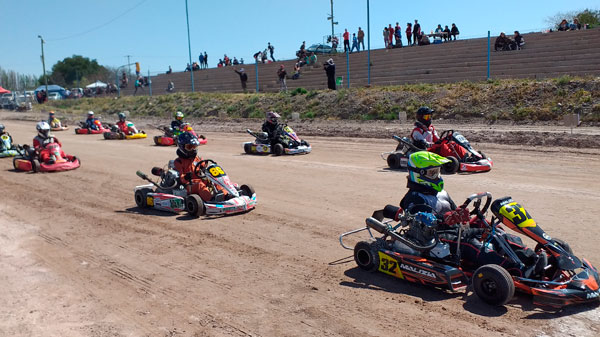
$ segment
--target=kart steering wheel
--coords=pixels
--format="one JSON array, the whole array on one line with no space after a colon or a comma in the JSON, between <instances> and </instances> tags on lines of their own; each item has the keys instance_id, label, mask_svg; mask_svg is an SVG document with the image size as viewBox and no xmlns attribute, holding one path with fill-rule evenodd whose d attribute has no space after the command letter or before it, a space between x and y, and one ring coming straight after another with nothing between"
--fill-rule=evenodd
<instances>
[{"instance_id":1,"label":"kart steering wheel","mask_svg":"<svg viewBox=\"0 0 600 337\"><path fill-rule=\"evenodd\" d=\"M492 196L490 192L483 192L471 195L470 195L460 207L466 208L470 203L474 201L472 211L469 213L472 215L481 215L485 214L488 209L490 205L492 200ZM484 197L486 198L485 203L482 208L481 205L482 201Z\"/></svg>"},{"instance_id":2,"label":"kart steering wheel","mask_svg":"<svg viewBox=\"0 0 600 337\"><path fill-rule=\"evenodd\" d=\"M441 133L440 138L440 142L443 139L447 139L448 141L452 140L452 135L453 137L454 130L450 129L451 130L446 130Z\"/></svg>"},{"instance_id":3,"label":"kart steering wheel","mask_svg":"<svg viewBox=\"0 0 600 337\"><path fill-rule=\"evenodd\" d=\"M206 160L201 160L195 163L194 166L194 174L200 178L202 179L206 177L205 173L204 175L204 171L203 167L208 163L211 163L216 164L216 162L214 160L210 159L204 159Z\"/></svg>"}]
</instances>

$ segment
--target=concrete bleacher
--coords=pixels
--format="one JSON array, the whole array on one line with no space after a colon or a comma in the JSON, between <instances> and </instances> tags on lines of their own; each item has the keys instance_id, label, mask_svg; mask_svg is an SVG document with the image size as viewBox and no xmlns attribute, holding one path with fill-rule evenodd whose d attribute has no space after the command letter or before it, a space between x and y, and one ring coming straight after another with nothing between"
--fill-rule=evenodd
<instances>
[{"instance_id":1,"label":"concrete bleacher","mask_svg":"<svg viewBox=\"0 0 600 337\"><path fill-rule=\"evenodd\" d=\"M370 57L371 62L370 81L371 85L394 85L412 83L446 83L464 81L481 81L487 79L487 38L477 38L437 44L390 49L371 50ZM547 78L565 75L581 76L588 75L600 75L600 29L561 32L523 34L526 44L522 50L494 52L493 47L495 37L491 37L490 68L490 75L492 79L513 78ZM243 67L248 75L248 92L254 92L256 88L256 67L259 71L259 92L274 92L279 90L276 72L282 63L291 77L296 60L285 60L267 64L249 64L232 67L212 68L194 72L194 89L198 92L242 92L239 77L233 70ZM322 64L332 56L336 65L336 76L343 76L343 88L348 84L346 54L319 55L316 67L302 67L300 80L287 80L288 91L300 87L307 89L327 89L326 77ZM190 72L176 72L152 77L153 95L165 94L168 82L173 81L177 92L191 92ZM349 54L350 87L361 87L368 84L367 51ZM120 92L125 95L132 95L135 88L131 86ZM145 94L149 93L146 87Z\"/></svg>"}]
</instances>

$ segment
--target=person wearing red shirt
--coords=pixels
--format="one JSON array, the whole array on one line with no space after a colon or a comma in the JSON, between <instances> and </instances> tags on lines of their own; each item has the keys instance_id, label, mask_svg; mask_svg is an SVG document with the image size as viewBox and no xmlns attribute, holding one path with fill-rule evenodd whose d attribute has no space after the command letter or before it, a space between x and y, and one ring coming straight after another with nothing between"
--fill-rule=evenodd
<instances>
[{"instance_id":1,"label":"person wearing red shirt","mask_svg":"<svg viewBox=\"0 0 600 337\"><path fill-rule=\"evenodd\" d=\"M131 122L126 121L126 114L122 112L118 114L119 121L116 124L118 128L119 132L121 132L126 135L130 135L137 134L138 132L133 123Z\"/></svg>"},{"instance_id":2,"label":"person wearing red shirt","mask_svg":"<svg viewBox=\"0 0 600 337\"><path fill-rule=\"evenodd\" d=\"M407 44L409 47L412 43L411 41L412 39L412 25L411 23L407 23L407 26L405 31L407 39Z\"/></svg>"},{"instance_id":3,"label":"person wearing red shirt","mask_svg":"<svg viewBox=\"0 0 600 337\"><path fill-rule=\"evenodd\" d=\"M393 45L394 37L394 29L391 24L389 24L388 29L388 35L389 33L388 40L389 41L388 46L389 48L393 48L394 44Z\"/></svg>"},{"instance_id":4,"label":"person wearing red shirt","mask_svg":"<svg viewBox=\"0 0 600 337\"><path fill-rule=\"evenodd\" d=\"M60 147L60 155L63 159L67 157L62 149L62 145L59 140L49 133L50 129L49 124L45 121L39 121L36 126L38 133L33 140L33 146L35 150L39 155L41 162L50 164L54 164L58 158L54 158L53 154L49 152L51 151L47 147L47 145L54 143L58 144Z\"/></svg>"},{"instance_id":5,"label":"person wearing red shirt","mask_svg":"<svg viewBox=\"0 0 600 337\"><path fill-rule=\"evenodd\" d=\"M346 28L344 34L343 32L344 46L344 52L349 52L350 50L350 40L349 33Z\"/></svg>"}]
</instances>

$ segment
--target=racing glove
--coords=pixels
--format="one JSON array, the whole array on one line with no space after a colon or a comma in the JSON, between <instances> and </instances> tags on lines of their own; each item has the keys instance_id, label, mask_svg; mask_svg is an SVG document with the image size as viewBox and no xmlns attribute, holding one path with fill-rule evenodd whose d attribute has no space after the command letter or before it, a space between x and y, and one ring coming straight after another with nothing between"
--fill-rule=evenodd
<instances>
[{"instance_id":1,"label":"racing glove","mask_svg":"<svg viewBox=\"0 0 600 337\"><path fill-rule=\"evenodd\" d=\"M192 174L193 173L189 172L184 175L184 179L189 182L191 182L192 178Z\"/></svg>"},{"instance_id":2,"label":"racing glove","mask_svg":"<svg viewBox=\"0 0 600 337\"><path fill-rule=\"evenodd\" d=\"M446 212L444 215L444 222L446 225L451 226L458 224L464 223L469 221L469 210L464 207L459 207L454 210Z\"/></svg>"}]
</instances>

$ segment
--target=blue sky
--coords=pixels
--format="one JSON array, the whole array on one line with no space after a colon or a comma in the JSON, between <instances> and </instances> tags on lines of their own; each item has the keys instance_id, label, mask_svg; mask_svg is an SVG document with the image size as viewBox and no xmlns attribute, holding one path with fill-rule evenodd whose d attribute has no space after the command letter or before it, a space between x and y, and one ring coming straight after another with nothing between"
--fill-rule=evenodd
<instances>
[{"instance_id":1,"label":"blue sky","mask_svg":"<svg viewBox=\"0 0 600 337\"><path fill-rule=\"evenodd\" d=\"M127 63L126 55L132 55L131 60L140 62L143 73L165 72L170 64L174 71L182 71L188 62L188 50L185 8L185 0L123 0L79 1L0 0L0 42L1 48L0 67L26 74L42 75L40 40L37 36L42 35L46 42L44 47L47 71L58 61L75 54L95 59L102 65L119 66ZM207 51L209 58L209 66L213 68L223 55L242 57L248 64L254 53L265 48L269 41L275 46L275 58L280 59L291 59L304 39L308 45L323 42L323 37L331 33L331 23L327 20L330 10L330 0L314 0L292 1L285 0L217 1L188 0L192 54L192 59L197 61L199 52ZM403 26L417 18L426 32L432 30L439 24L449 25L454 22L460 28L462 38L486 36L488 29L495 36L501 31L538 31L547 27L547 18L561 12L600 8L598 1L574 0L517 1L507 0L501 2L483 1L396 1L370 0L371 48L383 48L382 31L384 26L398 22ZM334 0L335 29L338 34L346 28L352 33L359 27L367 28L366 0Z\"/></svg>"}]
</instances>

